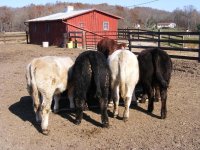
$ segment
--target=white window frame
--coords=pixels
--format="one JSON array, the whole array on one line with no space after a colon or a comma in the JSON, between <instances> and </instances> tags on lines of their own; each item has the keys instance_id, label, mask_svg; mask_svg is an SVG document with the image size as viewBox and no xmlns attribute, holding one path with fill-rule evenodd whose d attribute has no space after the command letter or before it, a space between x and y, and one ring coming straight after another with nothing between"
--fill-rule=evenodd
<instances>
[{"instance_id":1,"label":"white window frame","mask_svg":"<svg viewBox=\"0 0 200 150\"><path fill-rule=\"evenodd\" d=\"M85 25L83 22L80 22L79 24L80 28L84 29Z\"/></svg>"},{"instance_id":2,"label":"white window frame","mask_svg":"<svg viewBox=\"0 0 200 150\"><path fill-rule=\"evenodd\" d=\"M109 29L109 22L108 21L104 21L103 24L103 30L108 31Z\"/></svg>"}]
</instances>

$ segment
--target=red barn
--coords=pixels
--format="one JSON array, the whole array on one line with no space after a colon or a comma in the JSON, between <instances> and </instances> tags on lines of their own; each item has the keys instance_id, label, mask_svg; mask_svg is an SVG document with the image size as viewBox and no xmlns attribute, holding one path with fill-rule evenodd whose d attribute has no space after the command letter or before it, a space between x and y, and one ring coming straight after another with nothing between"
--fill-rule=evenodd
<instances>
[{"instance_id":1,"label":"red barn","mask_svg":"<svg viewBox=\"0 0 200 150\"><path fill-rule=\"evenodd\" d=\"M54 14L47 16L34 19L26 21L27 24L28 22L29 27L29 31L30 43L33 44L42 44L43 41L48 41L50 45L54 45L61 46L63 43L64 39L63 35L65 34L63 33L68 33L74 31L84 32L85 37L85 33L89 33L93 35L93 37L95 33L113 31L117 31L118 25L118 20L122 18L121 17L113 15L109 13L95 9L79 10L73 10L72 6L70 10L68 7L68 11Z\"/></svg>"}]
</instances>

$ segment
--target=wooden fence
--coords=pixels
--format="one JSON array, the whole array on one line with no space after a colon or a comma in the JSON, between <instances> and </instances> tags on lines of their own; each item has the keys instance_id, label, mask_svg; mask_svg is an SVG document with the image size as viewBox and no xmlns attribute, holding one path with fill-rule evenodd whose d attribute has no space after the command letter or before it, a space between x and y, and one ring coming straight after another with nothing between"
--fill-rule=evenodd
<instances>
[{"instance_id":1,"label":"wooden fence","mask_svg":"<svg viewBox=\"0 0 200 150\"><path fill-rule=\"evenodd\" d=\"M72 37L76 41L75 45L77 44L82 45L82 48L91 49L95 49L98 41L104 37L108 37L118 41L119 42L126 42L128 45L128 49L132 51L137 54L138 53L139 53L138 49L144 49L158 47L168 52L172 58L178 58L183 59L196 60L200 61L200 32L168 32L156 31L152 31L137 29L118 29L118 31L96 32L93 34L89 32L85 31L86 32L70 32L68 37ZM25 43L25 42L29 43L29 34L25 32L19 32L15 33L0 33L0 43ZM150 43L151 44L146 44L146 43Z\"/></svg>"},{"instance_id":2,"label":"wooden fence","mask_svg":"<svg viewBox=\"0 0 200 150\"><path fill-rule=\"evenodd\" d=\"M78 45L81 45L82 48L84 48L84 45L83 32L79 31L73 32L75 31L70 31L72 32L64 33L63 35L64 39L63 43L63 47L66 47L68 42L72 40L73 42L74 40L74 46L72 47L77 48L78 48Z\"/></svg>"},{"instance_id":3,"label":"wooden fence","mask_svg":"<svg viewBox=\"0 0 200 150\"><path fill-rule=\"evenodd\" d=\"M28 34L25 32L2 32L4 33L0 33L0 43L28 43Z\"/></svg>"},{"instance_id":4,"label":"wooden fence","mask_svg":"<svg viewBox=\"0 0 200 150\"><path fill-rule=\"evenodd\" d=\"M87 32L85 34L85 39L86 49L95 49L97 48L97 44L102 38L107 37L111 39L118 40L117 33L117 31L97 31L94 33L98 33L95 35L94 34Z\"/></svg>"},{"instance_id":5,"label":"wooden fence","mask_svg":"<svg viewBox=\"0 0 200 150\"><path fill-rule=\"evenodd\" d=\"M83 35L82 42L84 48L89 49L96 49L96 44L97 46L98 41L105 37L108 37L112 39L116 40L120 43L123 42L127 43L128 47L128 49L132 51L137 54L138 53L139 53L138 49L143 49L159 47L160 48L167 51L172 58L186 59L193 60L199 60L200 62L200 32L168 32L156 31L152 31L137 29L118 29L118 31L107 31L95 32L95 34L86 31ZM73 38L77 38L74 35ZM188 44L192 44L192 46L190 45Z\"/></svg>"},{"instance_id":6,"label":"wooden fence","mask_svg":"<svg viewBox=\"0 0 200 150\"><path fill-rule=\"evenodd\" d=\"M136 49L144 49L158 47L164 50L170 51L173 52L187 52L187 53L184 57L183 55L171 54L169 55L173 58L178 58L183 59L196 60L200 61L200 32L169 32L155 31L151 31L135 29L119 29L120 32L119 37L124 38L128 40L128 44L129 50L131 50L136 53L139 53L134 51ZM142 43L155 43L152 45L146 45ZM196 55L194 56L190 56L189 53L193 53ZM186 44L193 44L193 46L186 46ZM139 41L140 43L139 45L135 45L134 43L138 43Z\"/></svg>"}]
</instances>

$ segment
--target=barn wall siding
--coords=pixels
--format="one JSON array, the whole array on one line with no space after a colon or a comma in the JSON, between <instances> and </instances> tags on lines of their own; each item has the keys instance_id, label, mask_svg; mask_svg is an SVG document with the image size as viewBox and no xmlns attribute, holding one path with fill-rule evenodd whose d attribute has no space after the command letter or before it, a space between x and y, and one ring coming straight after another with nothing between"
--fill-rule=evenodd
<instances>
[{"instance_id":1,"label":"barn wall siding","mask_svg":"<svg viewBox=\"0 0 200 150\"><path fill-rule=\"evenodd\" d=\"M65 31L65 26L62 22L56 21L52 22L40 22L30 23L29 26L30 39L30 43L35 44L39 44L41 45L43 41L48 41L50 45L56 45L60 46L63 39L63 33L67 31Z\"/></svg>"},{"instance_id":2,"label":"barn wall siding","mask_svg":"<svg viewBox=\"0 0 200 150\"><path fill-rule=\"evenodd\" d=\"M107 15L101 14L103 13L95 12L89 12L89 13L79 16L78 16L74 18L68 19L67 22L79 27L80 27L80 23L84 23L84 29L86 29L94 32L97 31L103 31L103 22L105 21L109 22L109 31L116 31L118 26L118 20ZM77 31L77 29L73 27L69 26L68 29L71 31Z\"/></svg>"},{"instance_id":3,"label":"barn wall siding","mask_svg":"<svg viewBox=\"0 0 200 150\"><path fill-rule=\"evenodd\" d=\"M69 31L81 31L81 30L65 24L61 21L52 21L50 22L31 22L29 23L30 43L35 44L39 44L41 45L43 41L48 41L50 45L54 45L61 46L61 45L63 41L63 33L65 33ZM103 23L104 21L109 22L109 30L107 31L117 31L118 23L118 19L114 17L105 14L97 11L92 11L87 13L68 19L64 21L74 25L80 27L80 23L84 23L84 29L86 29L90 31L95 32L103 31Z\"/></svg>"}]
</instances>

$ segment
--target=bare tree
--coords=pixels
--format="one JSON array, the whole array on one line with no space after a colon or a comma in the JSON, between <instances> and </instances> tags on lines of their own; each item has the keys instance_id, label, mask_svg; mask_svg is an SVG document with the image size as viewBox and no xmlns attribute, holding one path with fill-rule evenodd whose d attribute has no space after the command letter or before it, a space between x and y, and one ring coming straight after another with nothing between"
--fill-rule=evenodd
<instances>
[{"instance_id":1,"label":"bare tree","mask_svg":"<svg viewBox=\"0 0 200 150\"><path fill-rule=\"evenodd\" d=\"M12 21L13 17L12 9L7 7L0 7L0 25L1 25L0 29L1 33L3 31L11 31L11 29L13 25Z\"/></svg>"},{"instance_id":2,"label":"bare tree","mask_svg":"<svg viewBox=\"0 0 200 150\"><path fill-rule=\"evenodd\" d=\"M173 11L172 15L174 19L174 22L177 23L178 26L184 29L186 29L193 30L193 31L197 30L197 24L200 23L200 18L199 20L200 14L194 7L195 6L190 5L188 6L186 6L182 9L177 9Z\"/></svg>"},{"instance_id":3,"label":"bare tree","mask_svg":"<svg viewBox=\"0 0 200 150\"><path fill-rule=\"evenodd\" d=\"M186 6L182 9L175 9L172 13L165 11L146 7L142 7L128 8L116 5L109 5L106 3L96 5L77 3L73 3L61 2L57 1L56 3L48 3L45 5L36 5L32 4L21 8L0 7L0 32L5 31L23 31L27 29L27 26L23 23L27 20L39 17L48 15L59 12L63 12L68 5L73 5L75 9L83 9L94 8L94 7L98 9L109 13L114 14L123 18L119 22L119 28L134 27L134 24L138 24L138 23L142 26L150 27L159 22L176 22L177 26L184 29L197 30L197 27L200 23L200 13L192 5Z\"/></svg>"}]
</instances>

